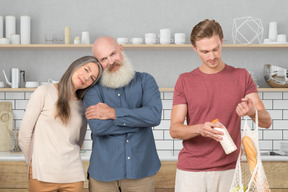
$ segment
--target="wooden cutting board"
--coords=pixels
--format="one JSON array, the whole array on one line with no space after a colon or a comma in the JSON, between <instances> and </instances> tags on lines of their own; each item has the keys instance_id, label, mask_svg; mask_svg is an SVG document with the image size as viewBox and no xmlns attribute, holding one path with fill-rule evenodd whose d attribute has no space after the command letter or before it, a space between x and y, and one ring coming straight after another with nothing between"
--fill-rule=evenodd
<instances>
[{"instance_id":1,"label":"wooden cutting board","mask_svg":"<svg viewBox=\"0 0 288 192\"><path fill-rule=\"evenodd\" d=\"M12 104L9 102L0 102L0 151L9 151L11 148L11 136L10 136L13 131L13 121L12 108Z\"/></svg>"}]
</instances>

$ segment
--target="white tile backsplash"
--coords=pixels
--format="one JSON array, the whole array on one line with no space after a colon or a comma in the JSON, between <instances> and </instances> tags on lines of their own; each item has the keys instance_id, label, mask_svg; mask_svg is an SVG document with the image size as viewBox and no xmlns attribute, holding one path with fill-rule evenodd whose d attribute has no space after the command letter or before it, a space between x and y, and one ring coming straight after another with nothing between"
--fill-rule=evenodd
<instances>
[{"instance_id":1,"label":"white tile backsplash","mask_svg":"<svg viewBox=\"0 0 288 192\"><path fill-rule=\"evenodd\" d=\"M6 99L9 99L7 100L12 99L25 99L24 95L26 94L23 92L6 92Z\"/></svg>"},{"instance_id":2,"label":"white tile backsplash","mask_svg":"<svg viewBox=\"0 0 288 192\"><path fill-rule=\"evenodd\" d=\"M268 99L282 99L282 92L263 92L263 99L262 97L263 100Z\"/></svg>"},{"instance_id":3,"label":"white tile backsplash","mask_svg":"<svg viewBox=\"0 0 288 192\"><path fill-rule=\"evenodd\" d=\"M288 142L288 92L259 92L259 95L262 99L265 107L270 114L273 121L272 126L268 129L259 128L259 146L261 150L279 150L280 142L284 140ZM166 92L161 92L162 103L163 107L161 123L157 126L153 128L153 132L157 149L159 153L162 152L171 152L178 153L182 148L182 140L174 139L171 137L169 132L171 112L173 100L173 92L168 91ZM20 127L25 110L32 92L0 92L0 102L11 102L13 111L14 121L14 127ZM92 148L91 131L88 125L88 128L83 146L85 150L91 151ZM254 124L252 120L248 119L248 126L254 129ZM244 122L244 117L241 120L241 127L243 130Z\"/></svg>"}]
</instances>

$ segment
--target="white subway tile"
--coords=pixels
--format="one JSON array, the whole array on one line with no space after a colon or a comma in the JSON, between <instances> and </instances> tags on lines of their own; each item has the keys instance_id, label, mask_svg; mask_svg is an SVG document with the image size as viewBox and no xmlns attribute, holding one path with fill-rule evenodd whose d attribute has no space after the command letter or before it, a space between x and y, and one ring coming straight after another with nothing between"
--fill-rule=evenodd
<instances>
[{"instance_id":1,"label":"white subway tile","mask_svg":"<svg viewBox=\"0 0 288 192\"><path fill-rule=\"evenodd\" d=\"M258 92L258 94L261 100L262 98L263 100L263 92Z\"/></svg>"},{"instance_id":2,"label":"white subway tile","mask_svg":"<svg viewBox=\"0 0 288 192\"><path fill-rule=\"evenodd\" d=\"M170 127L170 120L162 120L159 125L154 127L156 129L169 129Z\"/></svg>"},{"instance_id":3,"label":"white subway tile","mask_svg":"<svg viewBox=\"0 0 288 192\"><path fill-rule=\"evenodd\" d=\"M267 141L263 140L259 140L259 149L262 150L272 150L273 145L272 144L272 140L265 140Z\"/></svg>"},{"instance_id":4,"label":"white subway tile","mask_svg":"<svg viewBox=\"0 0 288 192\"><path fill-rule=\"evenodd\" d=\"M5 92L0 92L0 100L4 100L5 98Z\"/></svg>"},{"instance_id":5,"label":"white subway tile","mask_svg":"<svg viewBox=\"0 0 288 192\"><path fill-rule=\"evenodd\" d=\"M6 92L6 99L25 99L24 94L24 92Z\"/></svg>"},{"instance_id":6,"label":"white subway tile","mask_svg":"<svg viewBox=\"0 0 288 192\"><path fill-rule=\"evenodd\" d=\"M162 150L160 149L165 150L173 150L173 140L169 141L164 141L166 140L161 141L157 140L155 142L157 150Z\"/></svg>"},{"instance_id":7,"label":"white subway tile","mask_svg":"<svg viewBox=\"0 0 288 192\"><path fill-rule=\"evenodd\" d=\"M287 110L283 110L283 119L288 119L288 108Z\"/></svg>"},{"instance_id":8,"label":"white subway tile","mask_svg":"<svg viewBox=\"0 0 288 192\"><path fill-rule=\"evenodd\" d=\"M275 140L274 142L273 140L273 151L279 151L280 149L280 143L283 141L279 140Z\"/></svg>"},{"instance_id":9,"label":"white subway tile","mask_svg":"<svg viewBox=\"0 0 288 192\"><path fill-rule=\"evenodd\" d=\"M16 109L26 109L26 107L29 101L27 100L15 100L16 103L15 108Z\"/></svg>"},{"instance_id":10,"label":"white subway tile","mask_svg":"<svg viewBox=\"0 0 288 192\"><path fill-rule=\"evenodd\" d=\"M12 112L14 121L15 120L21 120L23 117L25 111L23 110L14 110L13 108Z\"/></svg>"},{"instance_id":11,"label":"white subway tile","mask_svg":"<svg viewBox=\"0 0 288 192\"><path fill-rule=\"evenodd\" d=\"M288 140L288 130L284 130L283 133L283 139Z\"/></svg>"},{"instance_id":12,"label":"white subway tile","mask_svg":"<svg viewBox=\"0 0 288 192\"><path fill-rule=\"evenodd\" d=\"M156 140L163 140L164 138L163 134L163 130L155 130L154 128L153 133L155 141Z\"/></svg>"},{"instance_id":13,"label":"white subway tile","mask_svg":"<svg viewBox=\"0 0 288 192\"><path fill-rule=\"evenodd\" d=\"M170 134L169 130L164 130L164 139L167 140L172 140L173 139Z\"/></svg>"},{"instance_id":14,"label":"white subway tile","mask_svg":"<svg viewBox=\"0 0 288 192\"><path fill-rule=\"evenodd\" d=\"M83 147L85 149L92 149L92 140L84 140Z\"/></svg>"},{"instance_id":15,"label":"white subway tile","mask_svg":"<svg viewBox=\"0 0 288 192\"><path fill-rule=\"evenodd\" d=\"M171 110L164 110L164 119L171 119Z\"/></svg>"},{"instance_id":16,"label":"white subway tile","mask_svg":"<svg viewBox=\"0 0 288 192\"><path fill-rule=\"evenodd\" d=\"M172 109L172 104L173 100L162 100L163 109Z\"/></svg>"},{"instance_id":17,"label":"white subway tile","mask_svg":"<svg viewBox=\"0 0 288 192\"><path fill-rule=\"evenodd\" d=\"M272 109L273 105L271 104L273 103L272 100L262 100L265 107L265 109Z\"/></svg>"},{"instance_id":18,"label":"white subway tile","mask_svg":"<svg viewBox=\"0 0 288 192\"><path fill-rule=\"evenodd\" d=\"M288 109L288 100L273 100L273 109Z\"/></svg>"},{"instance_id":19,"label":"white subway tile","mask_svg":"<svg viewBox=\"0 0 288 192\"><path fill-rule=\"evenodd\" d=\"M281 139L282 139L282 131L280 130L265 130L263 133L263 139L266 140Z\"/></svg>"},{"instance_id":20,"label":"white subway tile","mask_svg":"<svg viewBox=\"0 0 288 192\"><path fill-rule=\"evenodd\" d=\"M272 119L282 119L283 118L282 111L283 110L266 110L269 112Z\"/></svg>"},{"instance_id":21,"label":"white subway tile","mask_svg":"<svg viewBox=\"0 0 288 192\"><path fill-rule=\"evenodd\" d=\"M162 101L164 97L163 95L165 94L162 92L160 92L160 96Z\"/></svg>"},{"instance_id":22,"label":"white subway tile","mask_svg":"<svg viewBox=\"0 0 288 192\"><path fill-rule=\"evenodd\" d=\"M29 100L31 95L33 92L25 92L25 99Z\"/></svg>"},{"instance_id":23,"label":"white subway tile","mask_svg":"<svg viewBox=\"0 0 288 192\"><path fill-rule=\"evenodd\" d=\"M14 121L15 125L15 128L18 128L16 127L20 128L21 127L22 119L20 120L16 120Z\"/></svg>"},{"instance_id":24,"label":"white subway tile","mask_svg":"<svg viewBox=\"0 0 288 192\"><path fill-rule=\"evenodd\" d=\"M91 130L89 130L87 129L85 137L85 140L91 140Z\"/></svg>"},{"instance_id":25,"label":"white subway tile","mask_svg":"<svg viewBox=\"0 0 288 192\"><path fill-rule=\"evenodd\" d=\"M164 99L167 100L173 100L173 92L164 92Z\"/></svg>"},{"instance_id":26,"label":"white subway tile","mask_svg":"<svg viewBox=\"0 0 288 192\"><path fill-rule=\"evenodd\" d=\"M288 99L288 92L283 92L283 99Z\"/></svg>"},{"instance_id":27,"label":"white subway tile","mask_svg":"<svg viewBox=\"0 0 288 192\"><path fill-rule=\"evenodd\" d=\"M283 129L288 130L288 120L273 120L273 128L274 130L279 129Z\"/></svg>"},{"instance_id":28,"label":"white subway tile","mask_svg":"<svg viewBox=\"0 0 288 192\"><path fill-rule=\"evenodd\" d=\"M183 147L182 140L174 140L174 150L181 150Z\"/></svg>"},{"instance_id":29,"label":"white subway tile","mask_svg":"<svg viewBox=\"0 0 288 192\"><path fill-rule=\"evenodd\" d=\"M282 99L282 92L263 92L263 99Z\"/></svg>"}]
</instances>

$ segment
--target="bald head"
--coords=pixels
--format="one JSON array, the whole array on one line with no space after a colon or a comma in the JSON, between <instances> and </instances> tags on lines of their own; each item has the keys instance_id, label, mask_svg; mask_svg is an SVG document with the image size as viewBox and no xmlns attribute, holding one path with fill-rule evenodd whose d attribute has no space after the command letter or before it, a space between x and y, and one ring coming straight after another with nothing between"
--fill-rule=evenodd
<instances>
[{"instance_id":1,"label":"bald head","mask_svg":"<svg viewBox=\"0 0 288 192\"><path fill-rule=\"evenodd\" d=\"M112 64L116 61L122 61L122 53L123 49L121 45L119 45L115 39L109 36L105 36L98 38L94 43L92 49L93 54L99 61L105 70L106 66Z\"/></svg>"},{"instance_id":2,"label":"bald head","mask_svg":"<svg viewBox=\"0 0 288 192\"><path fill-rule=\"evenodd\" d=\"M100 52L101 54L104 50L109 49L120 49L120 46L115 39L109 36L104 36L97 38L93 45L92 50L94 56L98 59Z\"/></svg>"}]
</instances>

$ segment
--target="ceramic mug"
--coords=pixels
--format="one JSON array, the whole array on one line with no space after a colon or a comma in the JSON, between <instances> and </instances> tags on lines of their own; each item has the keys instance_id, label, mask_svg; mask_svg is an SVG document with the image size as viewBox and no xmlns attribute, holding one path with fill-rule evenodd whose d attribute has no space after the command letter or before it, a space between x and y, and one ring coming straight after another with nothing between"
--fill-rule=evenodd
<instances>
[{"instance_id":1,"label":"ceramic mug","mask_svg":"<svg viewBox=\"0 0 288 192\"><path fill-rule=\"evenodd\" d=\"M174 40L175 44L184 44L185 42L185 33L175 33L174 36Z\"/></svg>"},{"instance_id":2,"label":"ceramic mug","mask_svg":"<svg viewBox=\"0 0 288 192\"><path fill-rule=\"evenodd\" d=\"M277 42L280 43L286 43L287 41L286 35L284 34L281 34L277 35Z\"/></svg>"},{"instance_id":3,"label":"ceramic mug","mask_svg":"<svg viewBox=\"0 0 288 192\"><path fill-rule=\"evenodd\" d=\"M11 44L20 44L20 35L18 34L11 34L10 36Z\"/></svg>"},{"instance_id":4,"label":"ceramic mug","mask_svg":"<svg viewBox=\"0 0 288 192\"><path fill-rule=\"evenodd\" d=\"M148 44L155 44L157 41L157 37L155 33L146 33L145 36L145 43Z\"/></svg>"}]
</instances>

